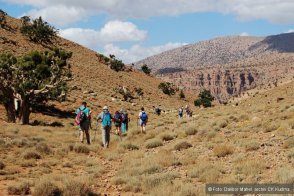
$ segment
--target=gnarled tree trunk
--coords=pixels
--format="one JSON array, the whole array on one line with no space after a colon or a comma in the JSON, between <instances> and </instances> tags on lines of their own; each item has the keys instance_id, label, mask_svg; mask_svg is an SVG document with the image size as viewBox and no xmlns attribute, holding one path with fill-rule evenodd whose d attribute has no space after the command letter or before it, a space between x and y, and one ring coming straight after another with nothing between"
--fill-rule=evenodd
<instances>
[{"instance_id":1,"label":"gnarled tree trunk","mask_svg":"<svg viewBox=\"0 0 294 196\"><path fill-rule=\"evenodd\" d=\"M25 98L22 98L21 102L21 106L20 108L18 117L21 123L24 124L29 124L30 108L29 98L27 97L23 97Z\"/></svg>"},{"instance_id":2,"label":"gnarled tree trunk","mask_svg":"<svg viewBox=\"0 0 294 196\"><path fill-rule=\"evenodd\" d=\"M2 91L4 98L3 103L6 111L7 117L7 122L11 123L15 123L16 121L15 108L14 101L14 97L13 92L12 90L8 90L4 91L2 89Z\"/></svg>"}]
</instances>

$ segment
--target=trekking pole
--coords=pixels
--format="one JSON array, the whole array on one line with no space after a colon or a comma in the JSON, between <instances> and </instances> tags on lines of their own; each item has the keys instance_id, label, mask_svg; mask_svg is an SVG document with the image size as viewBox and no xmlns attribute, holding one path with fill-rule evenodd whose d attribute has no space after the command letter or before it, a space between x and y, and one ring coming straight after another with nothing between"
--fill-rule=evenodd
<instances>
[{"instance_id":1,"label":"trekking pole","mask_svg":"<svg viewBox=\"0 0 294 196\"><path fill-rule=\"evenodd\" d=\"M97 121L96 125L94 137L93 141L94 140L95 143L95 140L98 128L98 123Z\"/></svg>"}]
</instances>

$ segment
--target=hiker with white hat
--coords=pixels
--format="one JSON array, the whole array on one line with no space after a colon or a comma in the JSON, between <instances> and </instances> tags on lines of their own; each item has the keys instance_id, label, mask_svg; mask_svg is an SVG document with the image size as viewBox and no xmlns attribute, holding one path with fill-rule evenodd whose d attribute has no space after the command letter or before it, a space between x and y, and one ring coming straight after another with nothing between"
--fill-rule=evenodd
<instances>
[{"instance_id":1,"label":"hiker with white hat","mask_svg":"<svg viewBox=\"0 0 294 196\"><path fill-rule=\"evenodd\" d=\"M107 106L105 106L104 105L103 110L97 117L97 123L101 120L102 138L102 140L104 148L108 148L109 147L110 139L111 124L112 120L112 116L109 111Z\"/></svg>"}]
</instances>

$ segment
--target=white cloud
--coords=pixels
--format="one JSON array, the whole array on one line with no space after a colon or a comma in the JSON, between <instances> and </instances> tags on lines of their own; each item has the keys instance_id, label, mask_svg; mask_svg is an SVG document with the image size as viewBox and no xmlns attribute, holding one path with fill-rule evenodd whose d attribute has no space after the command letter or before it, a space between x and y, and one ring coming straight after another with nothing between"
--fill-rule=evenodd
<instances>
[{"instance_id":1,"label":"white cloud","mask_svg":"<svg viewBox=\"0 0 294 196\"><path fill-rule=\"evenodd\" d=\"M134 45L129 49L124 49L112 44L108 44L104 47L104 51L103 53L108 56L109 54L113 54L120 59L125 63L130 63L138 61L150 56L161 53L162 52L186 45L188 43L168 43L163 45L150 47L144 47L140 45Z\"/></svg>"},{"instance_id":2,"label":"white cloud","mask_svg":"<svg viewBox=\"0 0 294 196\"><path fill-rule=\"evenodd\" d=\"M80 44L93 49L104 46L106 44L117 42L132 42L143 41L147 36L147 31L141 30L137 28L137 26L130 22L124 22L115 20L117 21L111 21L105 24L103 28L99 31L93 30L94 29L71 28L60 30L60 36L76 42Z\"/></svg>"},{"instance_id":3,"label":"white cloud","mask_svg":"<svg viewBox=\"0 0 294 196\"><path fill-rule=\"evenodd\" d=\"M285 33L294 33L294 29L290 29Z\"/></svg>"},{"instance_id":4,"label":"white cloud","mask_svg":"<svg viewBox=\"0 0 294 196\"><path fill-rule=\"evenodd\" d=\"M242 36L249 36L249 33L245 32L243 32L239 35Z\"/></svg>"},{"instance_id":5,"label":"white cloud","mask_svg":"<svg viewBox=\"0 0 294 196\"><path fill-rule=\"evenodd\" d=\"M54 24L56 25L63 26L79 21L87 16L87 14L86 10L76 7L68 7L64 5L58 5L60 6L55 6L39 9L35 9L31 10L27 13L23 14L25 15L29 15L33 18L37 18L40 16L42 16L44 20Z\"/></svg>"},{"instance_id":6,"label":"white cloud","mask_svg":"<svg viewBox=\"0 0 294 196\"><path fill-rule=\"evenodd\" d=\"M125 19L130 17L135 18L146 18L154 16L177 15L188 13L203 12L217 12L234 15L241 20L264 19L276 23L294 23L293 19L294 17L294 0L209 0L176 0L135 0L83 0L84 1L76 0L1 0L10 3L30 5L35 7L33 14L39 14L50 19L52 23L61 24L67 24L75 21L79 16L80 20L92 15L98 15L103 13L113 18L120 19ZM80 14L81 11L84 14Z\"/></svg>"}]
</instances>

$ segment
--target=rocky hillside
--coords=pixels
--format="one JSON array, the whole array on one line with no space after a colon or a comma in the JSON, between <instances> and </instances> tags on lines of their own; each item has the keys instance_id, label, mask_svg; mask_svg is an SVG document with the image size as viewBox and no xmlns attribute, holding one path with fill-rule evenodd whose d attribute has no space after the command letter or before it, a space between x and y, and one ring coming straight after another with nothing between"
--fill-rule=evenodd
<instances>
[{"instance_id":1,"label":"rocky hillside","mask_svg":"<svg viewBox=\"0 0 294 196\"><path fill-rule=\"evenodd\" d=\"M168 108L175 103L181 105L185 104L175 96L174 98L166 96L158 89L158 84L162 81L154 77L147 76L140 72L130 68L122 72L117 72L110 69L107 65L103 63L103 56L98 53L88 49L68 40L58 37L53 41L52 45L45 46L31 42L20 33L21 22L19 20L9 17L7 17L8 28L0 28L0 53L9 52L17 56L21 56L31 51L36 50L40 51L47 50L51 47L59 47L74 53L70 61L72 67L73 79L69 85L71 90L67 97L67 101L63 103L53 103L58 107L64 110L72 110L76 107L78 107L82 100L87 101L92 109L96 112L100 111L102 106L106 104L109 105L112 111L117 109L124 108L136 111L143 105L150 109L154 105L162 104L162 107ZM128 88L134 97L134 99L127 102L122 100L122 95L114 91L114 89L120 87ZM144 94L142 97L136 96L135 88L141 88Z\"/></svg>"},{"instance_id":2,"label":"rocky hillside","mask_svg":"<svg viewBox=\"0 0 294 196\"><path fill-rule=\"evenodd\" d=\"M201 42L185 46L150 57L136 63L137 68L146 63L158 76L166 80L186 89L198 93L202 88L210 89L214 96L220 101L224 101L233 96L238 96L247 90L257 87L264 88L269 86L276 85L280 82L292 80L294 75L294 67L293 63L294 53L294 33L283 34L265 37L225 37Z\"/></svg>"}]
</instances>

